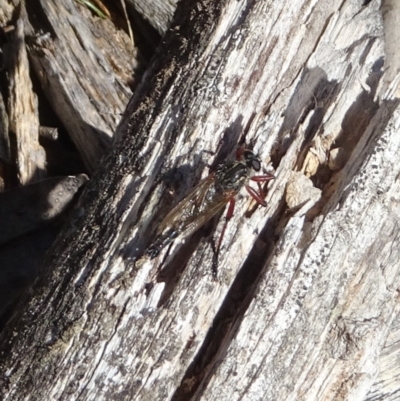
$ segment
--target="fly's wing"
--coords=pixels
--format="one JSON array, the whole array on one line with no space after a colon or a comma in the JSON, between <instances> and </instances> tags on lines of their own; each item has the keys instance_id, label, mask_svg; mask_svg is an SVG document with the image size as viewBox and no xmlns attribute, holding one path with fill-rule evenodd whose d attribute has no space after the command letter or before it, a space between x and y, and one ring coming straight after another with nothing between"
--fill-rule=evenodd
<instances>
[{"instance_id":1,"label":"fly's wing","mask_svg":"<svg viewBox=\"0 0 400 401\"><path fill-rule=\"evenodd\" d=\"M213 174L203 179L200 183L193 188L191 192L172 209L163 220L160 224L157 231L159 235L166 229L173 227L177 228L186 221L189 217L194 215L199 212L202 204L204 204L205 198L209 190L213 183L214 179Z\"/></svg>"},{"instance_id":2,"label":"fly's wing","mask_svg":"<svg viewBox=\"0 0 400 401\"><path fill-rule=\"evenodd\" d=\"M184 226L179 234L183 238L189 236L206 223L226 206L227 202L231 199L234 194L234 191L229 191L229 193L224 194L224 196L219 199L216 199L212 202L208 203L207 208L202 211L196 216L188 220Z\"/></svg>"},{"instance_id":3,"label":"fly's wing","mask_svg":"<svg viewBox=\"0 0 400 401\"><path fill-rule=\"evenodd\" d=\"M158 229L158 235L162 234L164 230L172 228L180 235L187 236L195 231L203 225L223 208L227 202L232 196L230 193L222 196L215 193L214 182L214 174L211 174L205 178L180 202L172 209L161 223Z\"/></svg>"}]
</instances>

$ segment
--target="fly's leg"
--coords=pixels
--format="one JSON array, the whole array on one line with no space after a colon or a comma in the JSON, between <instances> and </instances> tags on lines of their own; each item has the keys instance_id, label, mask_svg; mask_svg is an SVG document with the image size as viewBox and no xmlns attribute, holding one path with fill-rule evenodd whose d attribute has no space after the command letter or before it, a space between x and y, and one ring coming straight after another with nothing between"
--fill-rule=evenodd
<instances>
[{"instance_id":1,"label":"fly's leg","mask_svg":"<svg viewBox=\"0 0 400 401\"><path fill-rule=\"evenodd\" d=\"M220 248L222 244L223 238L229 221L232 217L234 213L235 202L235 198L231 198L229 201L229 204L224 224L219 238L218 243L216 248L214 248L214 254L212 268L212 272L213 278L217 278L218 268L218 260Z\"/></svg>"},{"instance_id":2,"label":"fly's leg","mask_svg":"<svg viewBox=\"0 0 400 401\"><path fill-rule=\"evenodd\" d=\"M267 204L265 200L263 199L261 190L258 192L250 186L246 185L245 187L248 192L255 201L261 205L265 207ZM262 186L258 183L260 187Z\"/></svg>"},{"instance_id":3,"label":"fly's leg","mask_svg":"<svg viewBox=\"0 0 400 401\"><path fill-rule=\"evenodd\" d=\"M226 216L224 225L221 231L220 237L218 242L217 251L218 253L222 244L223 237L225 233L229 220L233 217L235 204L235 198L231 198L233 199L230 199L228 208Z\"/></svg>"},{"instance_id":4,"label":"fly's leg","mask_svg":"<svg viewBox=\"0 0 400 401\"><path fill-rule=\"evenodd\" d=\"M212 273L214 278L218 277L217 276L218 260L220 248L222 244L223 238L229 221L232 217L234 213L235 202L235 198L231 198L229 201L228 211L227 212L225 222L220 235L216 249L214 246L214 255L212 269ZM246 189L253 198L261 205L265 207L267 204L263 197L264 197L262 189L261 184L269 181L275 178L273 174L267 173L268 174L251 177L250 179L258 184L258 192L249 185L245 185Z\"/></svg>"},{"instance_id":5,"label":"fly's leg","mask_svg":"<svg viewBox=\"0 0 400 401\"><path fill-rule=\"evenodd\" d=\"M254 189L248 185L245 185L245 187L248 192L253 198L253 199L261 205L265 207L267 204L263 198L264 196L261 184L269 181L275 178L275 176L269 173L266 173L268 174L251 177L250 179L258 184L258 188L259 190L258 192Z\"/></svg>"},{"instance_id":6,"label":"fly's leg","mask_svg":"<svg viewBox=\"0 0 400 401\"><path fill-rule=\"evenodd\" d=\"M159 235L156 239L145 252L145 254L149 256L151 260L152 259L159 255L159 254L163 248L172 243L174 239L178 236L178 232L174 229L170 228L163 234Z\"/></svg>"}]
</instances>

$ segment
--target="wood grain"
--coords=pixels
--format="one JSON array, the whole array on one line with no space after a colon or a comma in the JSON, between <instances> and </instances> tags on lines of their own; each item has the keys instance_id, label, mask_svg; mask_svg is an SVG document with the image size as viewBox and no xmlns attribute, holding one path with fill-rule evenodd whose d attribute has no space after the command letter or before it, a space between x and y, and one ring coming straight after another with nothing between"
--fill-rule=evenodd
<instances>
[{"instance_id":1,"label":"wood grain","mask_svg":"<svg viewBox=\"0 0 400 401\"><path fill-rule=\"evenodd\" d=\"M95 400L352 400L383 399L390 392L376 381L391 345L397 328L399 275L398 252L400 127L400 108L394 86L388 91L380 86L384 72L385 50L380 2L341 2L298 0L289 4L274 1L248 2L203 0L179 2L173 24L127 107L115 136L113 148L100 164L48 258L46 274L40 279L35 295L2 333L1 364L1 392L3 399L22 400L33 398ZM211 270L213 255L210 239L217 238L224 219L150 260L142 255L161 219L213 165L233 156L237 144L245 142L259 154L265 167L277 175L267 191L267 208L254 207L245 195L238 199L236 213L228 227L221 250L218 281L213 280ZM288 207L286 185L295 171L306 175L321 192L320 198L312 196Z\"/></svg>"}]
</instances>

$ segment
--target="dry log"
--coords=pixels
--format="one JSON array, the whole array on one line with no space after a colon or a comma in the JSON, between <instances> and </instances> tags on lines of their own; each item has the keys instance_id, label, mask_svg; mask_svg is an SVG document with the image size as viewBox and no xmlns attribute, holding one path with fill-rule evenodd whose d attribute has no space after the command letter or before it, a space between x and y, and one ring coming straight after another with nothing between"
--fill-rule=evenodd
<instances>
[{"instance_id":1,"label":"dry log","mask_svg":"<svg viewBox=\"0 0 400 401\"><path fill-rule=\"evenodd\" d=\"M384 54L383 27L379 2L342 2L297 0L289 4L274 1L250 2L204 0L179 2L173 24L145 77L132 98L117 131L115 144L86 188L73 215L53 249L35 295L2 333L1 364L1 393L4 400L44 399L239 400L364 400L378 375L380 352L398 314L399 263L399 207L400 111L395 80L381 90ZM244 198L239 198L236 215L229 224L221 250L218 281L212 279L213 248L204 229L182 244L177 242L153 261L142 255L161 216L208 170L205 166L223 160L243 140L276 170L276 179L270 187L267 208L255 208ZM305 174L322 193L312 189L305 199L292 185L286 194L286 183L294 177L292 170ZM212 233L217 238L222 221Z\"/></svg>"}]
</instances>

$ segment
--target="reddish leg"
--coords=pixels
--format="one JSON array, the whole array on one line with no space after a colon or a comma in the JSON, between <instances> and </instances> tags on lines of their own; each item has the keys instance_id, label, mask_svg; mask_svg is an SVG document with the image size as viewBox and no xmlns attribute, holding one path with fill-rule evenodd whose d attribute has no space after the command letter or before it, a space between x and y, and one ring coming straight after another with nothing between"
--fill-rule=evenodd
<instances>
[{"instance_id":1,"label":"reddish leg","mask_svg":"<svg viewBox=\"0 0 400 401\"><path fill-rule=\"evenodd\" d=\"M265 207L267 205L266 201L262 198L263 196L261 189L260 187L260 193L251 187L247 185L245 187L248 192L255 201L261 205Z\"/></svg>"},{"instance_id":2,"label":"reddish leg","mask_svg":"<svg viewBox=\"0 0 400 401\"><path fill-rule=\"evenodd\" d=\"M264 196L261 184L271 180L275 178L272 174L265 174L267 175L262 175L251 177L250 180L257 182L258 186L259 192L258 192L254 189L248 185L245 185L245 187L248 192L253 198L255 200L261 205L265 207L267 204L263 198Z\"/></svg>"},{"instance_id":3,"label":"reddish leg","mask_svg":"<svg viewBox=\"0 0 400 401\"><path fill-rule=\"evenodd\" d=\"M214 250L214 257L212 269L212 273L214 278L218 277L217 276L218 261L219 251L222 244L223 238L229 221L232 217L234 212L235 202L235 198L231 198L229 201L229 204L226 216L225 222L220 235L217 246Z\"/></svg>"},{"instance_id":4,"label":"reddish leg","mask_svg":"<svg viewBox=\"0 0 400 401\"><path fill-rule=\"evenodd\" d=\"M226 228L230 219L232 218L234 212L235 202L235 198L233 198L229 201L229 205L228 208L224 225L221 231L220 237L218 243L218 247L217 245L216 251L219 252L220 246L221 246L224 234L225 234Z\"/></svg>"},{"instance_id":5,"label":"reddish leg","mask_svg":"<svg viewBox=\"0 0 400 401\"><path fill-rule=\"evenodd\" d=\"M264 175L259 175L251 177L250 180L256 182L266 182L271 180L275 178L275 176L269 173Z\"/></svg>"},{"instance_id":6,"label":"reddish leg","mask_svg":"<svg viewBox=\"0 0 400 401\"><path fill-rule=\"evenodd\" d=\"M212 270L214 279L217 275L218 260L219 252L227 226L229 221L232 217L234 213L235 201L234 197L229 200L229 204L224 225L221 231L217 246L214 250L214 257ZM252 177L251 180L257 182L259 190L258 192L247 184L245 187L249 193L257 202L263 206L266 206L267 204L263 198L263 193L261 183L266 182L275 178L272 174L266 174Z\"/></svg>"}]
</instances>

